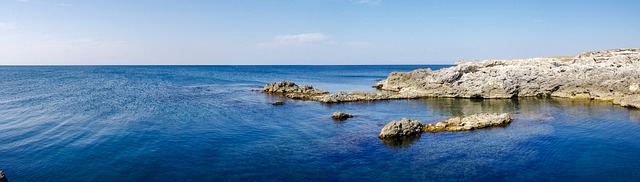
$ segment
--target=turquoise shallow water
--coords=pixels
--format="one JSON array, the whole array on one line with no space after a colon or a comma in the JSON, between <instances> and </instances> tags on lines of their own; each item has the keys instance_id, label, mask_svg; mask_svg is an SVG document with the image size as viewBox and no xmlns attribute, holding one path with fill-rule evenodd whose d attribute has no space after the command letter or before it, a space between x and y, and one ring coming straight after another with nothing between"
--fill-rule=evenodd
<instances>
[{"instance_id":1,"label":"turquoise shallow water","mask_svg":"<svg viewBox=\"0 0 640 182\"><path fill-rule=\"evenodd\" d=\"M611 105L605 102L575 101L556 99L480 100L456 99L429 99L329 104L285 99L252 91L271 81L289 80L302 84L308 84L331 91L370 90L376 79L385 77L390 71L407 71L423 67L440 68L444 66L403 65L399 66L148 66L0 67L0 165L11 181L298 181L306 180L321 181L394 181L409 180L438 181L640 181L640 111ZM385 144L376 137L383 125L392 120L408 117L428 123L440 121L449 117L471 114L481 112L512 112L516 118L510 126L470 132L426 134L415 140ZM334 121L329 117L333 111L349 112L357 116L343 122ZM269 102L284 100L288 103L283 106L272 106Z\"/></svg>"}]
</instances>

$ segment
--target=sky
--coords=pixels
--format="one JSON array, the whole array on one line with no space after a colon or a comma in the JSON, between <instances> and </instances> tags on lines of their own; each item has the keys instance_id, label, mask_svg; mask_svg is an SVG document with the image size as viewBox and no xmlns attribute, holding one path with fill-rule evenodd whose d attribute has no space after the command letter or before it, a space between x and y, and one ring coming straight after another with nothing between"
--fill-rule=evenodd
<instances>
[{"instance_id":1,"label":"sky","mask_svg":"<svg viewBox=\"0 0 640 182\"><path fill-rule=\"evenodd\" d=\"M274 65L287 64L306 65L417 64L451 64L461 60L499 59L573 55L583 52L620 48L640 47L640 0L482 0L240 0L0 0L0 65L57 65L61 64L82 65L149 65L200 64L209 65Z\"/></svg>"}]
</instances>

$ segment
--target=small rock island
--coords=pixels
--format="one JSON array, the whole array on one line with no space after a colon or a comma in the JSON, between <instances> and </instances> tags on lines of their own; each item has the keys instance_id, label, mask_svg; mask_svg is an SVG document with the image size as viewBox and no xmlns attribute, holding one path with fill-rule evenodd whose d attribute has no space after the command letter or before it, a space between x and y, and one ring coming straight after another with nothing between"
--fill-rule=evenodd
<instances>
[{"instance_id":1,"label":"small rock island","mask_svg":"<svg viewBox=\"0 0 640 182\"><path fill-rule=\"evenodd\" d=\"M379 135L379 138L383 139L390 138L409 137L421 134L424 126L419 120L414 120L407 118L403 118L399 121L393 121L385 125L382 129Z\"/></svg>"},{"instance_id":2,"label":"small rock island","mask_svg":"<svg viewBox=\"0 0 640 182\"><path fill-rule=\"evenodd\" d=\"M505 126L513 120L510 114L508 113L499 114L495 113L481 113L462 117L457 117L451 118L445 121L440 122L433 124L424 125L423 130L425 132L433 132L431 133L447 131L449 132L464 131L470 131L483 128L498 126Z\"/></svg>"},{"instance_id":3,"label":"small rock island","mask_svg":"<svg viewBox=\"0 0 640 182\"><path fill-rule=\"evenodd\" d=\"M336 120L338 120L343 121L349 118L352 118L353 116L352 114L341 112L334 112L331 117Z\"/></svg>"},{"instance_id":4,"label":"small rock island","mask_svg":"<svg viewBox=\"0 0 640 182\"><path fill-rule=\"evenodd\" d=\"M434 133L439 132L448 132L471 131L478 129L499 126L507 126L513 119L509 113L498 114L496 113L480 113L462 117L457 117L451 118L445 121L434 123L436 124L424 124L420 121L407 118L403 118L399 121L393 121L385 125L382 129L378 137L381 139L397 138L408 137L418 135L424 132L430 132Z\"/></svg>"}]
</instances>

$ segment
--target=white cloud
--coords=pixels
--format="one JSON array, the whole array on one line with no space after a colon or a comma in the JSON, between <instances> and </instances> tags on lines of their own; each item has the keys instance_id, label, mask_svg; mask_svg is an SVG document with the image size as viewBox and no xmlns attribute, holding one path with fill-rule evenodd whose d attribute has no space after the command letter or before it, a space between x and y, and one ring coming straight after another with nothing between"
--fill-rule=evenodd
<instances>
[{"instance_id":1,"label":"white cloud","mask_svg":"<svg viewBox=\"0 0 640 182\"><path fill-rule=\"evenodd\" d=\"M322 33L315 32L315 33L292 34L280 35L275 36L272 42L263 43L259 43L258 46L261 47L270 47L291 46L296 46L311 45L315 43L319 43L327 41L329 38L329 36Z\"/></svg>"},{"instance_id":2,"label":"white cloud","mask_svg":"<svg viewBox=\"0 0 640 182\"><path fill-rule=\"evenodd\" d=\"M17 28L17 26L13 24L9 23L0 22L0 32L2 32Z\"/></svg>"},{"instance_id":3,"label":"white cloud","mask_svg":"<svg viewBox=\"0 0 640 182\"><path fill-rule=\"evenodd\" d=\"M378 5L383 1L381 0L349 0L352 2L357 4L372 5Z\"/></svg>"},{"instance_id":4,"label":"white cloud","mask_svg":"<svg viewBox=\"0 0 640 182\"><path fill-rule=\"evenodd\" d=\"M303 34L297 34L281 35L277 35L274 40L277 42L282 43L306 43L319 42L327 40L330 37L326 35L321 33L305 33Z\"/></svg>"}]
</instances>

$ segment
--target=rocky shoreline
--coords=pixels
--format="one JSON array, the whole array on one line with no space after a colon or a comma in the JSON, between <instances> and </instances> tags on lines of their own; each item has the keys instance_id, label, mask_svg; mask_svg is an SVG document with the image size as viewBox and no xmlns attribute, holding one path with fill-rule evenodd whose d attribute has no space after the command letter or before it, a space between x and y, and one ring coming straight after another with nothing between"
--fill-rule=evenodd
<instances>
[{"instance_id":1,"label":"rocky shoreline","mask_svg":"<svg viewBox=\"0 0 640 182\"><path fill-rule=\"evenodd\" d=\"M431 97L501 99L523 97L552 97L609 101L615 104L627 107L640 108L640 89L638 85L640 81L640 48L620 49L592 52L585 52L573 57L547 57L524 59L467 61L458 62L455 66L434 71L430 69L419 69L409 72L393 72L385 79L377 83L374 87L384 92L361 92L363 91L329 93L325 91L308 86L299 86L291 82L276 82L268 84L264 87L263 92L282 96L294 99L309 100L327 103L400 99L411 99Z\"/></svg>"}]
</instances>

